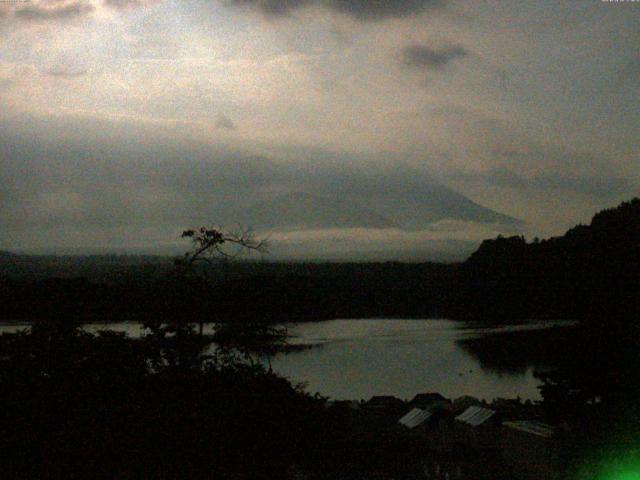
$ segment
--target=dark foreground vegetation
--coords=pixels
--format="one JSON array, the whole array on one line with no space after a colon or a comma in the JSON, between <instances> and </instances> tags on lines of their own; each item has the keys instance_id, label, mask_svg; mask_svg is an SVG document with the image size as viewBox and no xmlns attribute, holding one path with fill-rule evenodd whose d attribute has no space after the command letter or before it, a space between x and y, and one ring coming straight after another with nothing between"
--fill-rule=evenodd
<instances>
[{"instance_id":1,"label":"dark foreground vegetation","mask_svg":"<svg viewBox=\"0 0 640 480\"><path fill-rule=\"evenodd\" d=\"M443 264L359 263L276 263L245 261L220 262L208 274L208 285L193 279L176 283L170 274L173 270L173 259L149 257L100 257L70 258L15 256L0 257L0 280L0 320L25 321L46 317L54 305L59 315L86 321L144 320L161 316L207 317L210 321L234 321L238 319L259 317L269 322L310 321L337 318L384 316L422 317L436 315L441 301L446 295L456 266Z\"/></svg>"},{"instance_id":2,"label":"dark foreground vegetation","mask_svg":"<svg viewBox=\"0 0 640 480\"><path fill-rule=\"evenodd\" d=\"M525 319L572 319L596 321L612 317L637 318L640 313L640 251L638 244L640 225L640 200L636 199L595 215L590 226L576 226L561 237L528 242L522 237L497 238L485 241L469 259L460 264L415 263L311 263L219 262L214 266L200 265L208 280L206 284L197 279L175 281L173 259L158 257L98 256L90 257L40 257L0 254L0 321L30 321L48 316L53 307L58 316L81 321L146 320L165 316L173 320L178 316L228 322L251 318L269 322L310 321L332 318L385 317L444 317L496 322L509 322Z\"/></svg>"},{"instance_id":3,"label":"dark foreground vegetation","mask_svg":"<svg viewBox=\"0 0 640 480\"><path fill-rule=\"evenodd\" d=\"M366 471L380 476L406 472L416 464L411 459L414 447L409 439L397 435L393 430L358 421L339 408L326 409L323 400L309 395L258 364L251 364L238 348L221 348L212 355L204 354L209 341L188 328L153 329L144 339L132 340L112 332L89 335L71 324L37 323L29 332L1 336L0 377L0 470L2 478L270 478L286 478L294 471L312 472L316 478L351 478Z\"/></svg>"},{"instance_id":4,"label":"dark foreground vegetation","mask_svg":"<svg viewBox=\"0 0 640 480\"><path fill-rule=\"evenodd\" d=\"M599 478L611 469L638 469L640 450L640 353L640 199L597 214L590 225L575 227L562 237L529 243L519 236L486 241L470 259L459 265L417 264L216 264L215 268L182 262L174 265L159 258L56 260L3 254L1 259L0 316L4 320L33 321L33 328L17 334L0 335L0 470L3 478L418 478L426 446L398 429L347 409L333 408L265 368L257 359L283 350L284 332L273 324L289 320L315 320L340 316L446 316L492 322L536 318L573 318L581 323L551 346L542 338L527 346L510 337L488 349L468 342L467 350L499 366L501 357L515 359L527 349L547 359L550 367L541 373L545 420L570 432L570 447L558 472L568 478ZM112 332L91 335L79 328L84 322L138 320L148 327L142 339L131 339ZM491 471L492 458L476 451L477 466L463 478L500 478L501 472ZM198 245L216 245L218 232L201 230L188 236ZM193 323L216 322L216 336L200 336Z\"/></svg>"}]
</instances>

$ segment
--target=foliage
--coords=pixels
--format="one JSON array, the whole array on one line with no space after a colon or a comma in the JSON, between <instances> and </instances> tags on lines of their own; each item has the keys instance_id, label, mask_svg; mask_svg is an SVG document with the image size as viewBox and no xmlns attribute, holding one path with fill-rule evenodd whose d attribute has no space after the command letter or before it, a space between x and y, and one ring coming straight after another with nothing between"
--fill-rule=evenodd
<instances>
[{"instance_id":1,"label":"foliage","mask_svg":"<svg viewBox=\"0 0 640 480\"><path fill-rule=\"evenodd\" d=\"M55 478L72 476L98 478L132 477L210 478L216 471L220 474L227 470L254 470L260 475L270 478L269 470L283 471L285 460L268 442L274 441L286 447L290 442L282 429L286 424L283 407L289 409L294 419L302 414L310 401L283 380L256 367L219 365L208 361L185 369L183 364L167 365L158 371L153 366L158 346L110 332L93 335L74 327L54 325L37 325L30 331L0 337L3 355L0 364L0 388L3 393L0 403L0 436L3 448L2 465L3 477L36 478ZM244 465L243 454L253 454L256 464ZM169 349L164 345L162 356L170 358Z\"/></svg>"},{"instance_id":2,"label":"foliage","mask_svg":"<svg viewBox=\"0 0 640 480\"><path fill-rule=\"evenodd\" d=\"M458 317L509 321L534 318L569 318L583 320L593 324L613 319L629 320L640 317L640 241L640 199L636 198L615 208L598 212L588 226L579 225L560 237L529 243L522 237L499 238L484 241L480 247L461 267L449 313Z\"/></svg>"},{"instance_id":3,"label":"foliage","mask_svg":"<svg viewBox=\"0 0 640 480\"><path fill-rule=\"evenodd\" d=\"M174 275L168 278L168 285L173 291L183 295L186 301L186 311L176 311L174 315L148 319L143 323L150 333L144 338L153 345L160 356L153 361L156 368L180 366L187 369L197 367L201 361L212 360L231 365L244 360L255 366L258 357L268 357L286 348L287 330L252 318L237 322L220 321L215 315L216 303L211 304L212 309L197 309L203 298L211 297L214 291L220 287L211 280L210 271L221 261L226 261L248 251L265 252L266 241L257 240L248 232L233 233L211 228L202 227L184 231L181 236L191 240L191 249L181 258L176 260ZM212 325L213 335L204 336L204 324ZM236 249L232 252L225 251L224 247L230 244ZM201 261L207 264L203 270L196 267ZM199 324L199 335L195 331L193 323ZM187 312L199 312L194 316L189 316Z\"/></svg>"},{"instance_id":4,"label":"foliage","mask_svg":"<svg viewBox=\"0 0 640 480\"><path fill-rule=\"evenodd\" d=\"M444 307L452 291L451 284L457 269L456 265L386 263L364 264L282 263L225 259L211 265L207 262L197 262L196 274L177 275L172 263L167 260L121 260L111 262L104 258L82 259L66 259L60 263L51 263L38 257L21 257L17 263L0 263L0 319L15 321L46 318L53 309L62 317L88 322L106 322L115 319L146 322L180 317L192 321L207 317L219 322L259 320L266 323L313 321L331 318L358 318L378 316L407 318L445 315Z\"/></svg>"},{"instance_id":5,"label":"foliage","mask_svg":"<svg viewBox=\"0 0 640 480\"><path fill-rule=\"evenodd\" d=\"M161 345L111 332L87 333L77 326L53 321L39 324L21 333L0 335L0 470L3 478L233 478L282 479L293 470L306 472L313 478L359 478L376 475L380 478L401 478L402 473L415 468L417 446L409 439L372 425L355 411L327 409L323 398L308 395L282 378L258 365L220 361L214 356L188 366L178 363L155 368L155 360L179 345Z\"/></svg>"}]
</instances>

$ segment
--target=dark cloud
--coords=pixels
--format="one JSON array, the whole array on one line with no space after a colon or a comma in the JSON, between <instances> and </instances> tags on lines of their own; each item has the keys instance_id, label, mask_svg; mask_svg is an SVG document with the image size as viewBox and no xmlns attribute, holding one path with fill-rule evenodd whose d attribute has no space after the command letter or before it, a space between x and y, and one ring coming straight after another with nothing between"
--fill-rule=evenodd
<instances>
[{"instance_id":1,"label":"dark cloud","mask_svg":"<svg viewBox=\"0 0 640 480\"><path fill-rule=\"evenodd\" d=\"M228 3L241 6L250 6L258 8L263 14L270 16L287 16L291 11L311 3L315 3L314 0L232 0Z\"/></svg>"},{"instance_id":2,"label":"dark cloud","mask_svg":"<svg viewBox=\"0 0 640 480\"><path fill-rule=\"evenodd\" d=\"M465 181L478 182L487 185L520 190L531 189L546 191L567 191L601 198L622 196L634 193L633 185L625 178L614 176L577 175L557 173L542 173L531 176L522 176L502 166L488 171L474 174L456 174L451 176Z\"/></svg>"},{"instance_id":3,"label":"dark cloud","mask_svg":"<svg viewBox=\"0 0 640 480\"><path fill-rule=\"evenodd\" d=\"M145 6L160 2L161 0L104 0L104 5L108 7L114 8L119 10L123 10L131 8L136 8Z\"/></svg>"},{"instance_id":4,"label":"dark cloud","mask_svg":"<svg viewBox=\"0 0 640 480\"><path fill-rule=\"evenodd\" d=\"M596 185L599 177L605 179L615 177L616 159L609 154L578 150L569 146L549 146L522 139L512 132L509 139L510 131L506 129L501 130L499 126L493 131L498 133L498 139L493 147L489 149L488 153L494 160L494 165L517 173L528 172L527 178L543 178L553 184L552 179L562 178L566 180L562 182L565 186L585 184L581 179L594 178L589 184ZM573 190L583 190L588 193L585 189L577 187ZM555 172L547 176L545 172ZM597 187L593 193L597 193ZM569 179L579 179L574 181Z\"/></svg>"},{"instance_id":5,"label":"dark cloud","mask_svg":"<svg viewBox=\"0 0 640 480\"><path fill-rule=\"evenodd\" d=\"M46 75L59 78L74 78L86 76L88 72L86 69L77 69L58 66L44 71Z\"/></svg>"},{"instance_id":6,"label":"dark cloud","mask_svg":"<svg viewBox=\"0 0 640 480\"><path fill-rule=\"evenodd\" d=\"M228 3L241 6L245 5L258 8L263 13L270 16L287 16L294 10L309 5L319 5L339 13L345 14L361 21L374 21L389 18L408 16L432 8L441 6L445 0L232 0Z\"/></svg>"},{"instance_id":7,"label":"dark cloud","mask_svg":"<svg viewBox=\"0 0 640 480\"><path fill-rule=\"evenodd\" d=\"M627 63L623 69L623 73L625 77L640 78L640 55Z\"/></svg>"},{"instance_id":8,"label":"dark cloud","mask_svg":"<svg viewBox=\"0 0 640 480\"><path fill-rule=\"evenodd\" d=\"M457 45L452 45L436 49L421 45L413 45L405 47L403 54L405 64L411 67L423 69L438 69L445 66L455 59L464 57L469 54L464 47Z\"/></svg>"},{"instance_id":9,"label":"dark cloud","mask_svg":"<svg viewBox=\"0 0 640 480\"><path fill-rule=\"evenodd\" d=\"M216 116L215 123L216 127L221 129L230 130L235 130L236 126L234 122L227 116L223 114L219 114Z\"/></svg>"},{"instance_id":10,"label":"dark cloud","mask_svg":"<svg viewBox=\"0 0 640 480\"><path fill-rule=\"evenodd\" d=\"M40 4L34 5L30 5L20 8L15 11L15 17L25 21L38 21L67 20L83 16L91 13L94 9L93 5L81 1L68 4L62 4L46 7Z\"/></svg>"},{"instance_id":11,"label":"dark cloud","mask_svg":"<svg viewBox=\"0 0 640 480\"><path fill-rule=\"evenodd\" d=\"M346 13L360 20L374 20L391 17L400 17L409 15L433 7L440 6L442 2L438 0L330 0L326 2L332 8L337 11Z\"/></svg>"},{"instance_id":12,"label":"dark cloud","mask_svg":"<svg viewBox=\"0 0 640 480\"><path fill-rule=\"evenodd\" d=\"M558 190L566 190L599 197L619 196L632 193L634 189L628 179L619 177L587 176L555 175L551 174L537 175L533 180L535 185L544 188Z\"/></svg>"}]
</instances>

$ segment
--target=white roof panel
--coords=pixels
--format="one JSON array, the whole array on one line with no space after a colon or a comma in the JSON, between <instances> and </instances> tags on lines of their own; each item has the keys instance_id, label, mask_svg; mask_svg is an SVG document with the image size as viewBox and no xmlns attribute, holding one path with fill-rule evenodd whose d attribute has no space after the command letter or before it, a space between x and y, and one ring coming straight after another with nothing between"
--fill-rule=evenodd
<instances>
[{"instance_id":1,"label":"white roof panel","mask_svg":"<svg viewBox=\"0 0 640 480\"><path fill-rule=\"evenodd\" d=\"M550 438L554 435L556 430L555 427L540 422L528 421L514 421L512 422L504 422L503 425L507 427L522 431L534 435L546 438Z\"/></svg>"},{"instance_id":2,"label":"white roof panel","mask_svg":"<svg viewBox=\"0 0 640 480\"><path fill-rule=\"evenodd\" d=\"M408 428L412 429L418 426L428 419L432 414L431 412L417 408L414 408L400 419L399 423L407 427Z\"/></svg>"},{"instance_id":3,"label":"white roof panel","mask_svg":"<svg viewBox=\"0 0 640 480\"><path fill-rule=\"evenodd\" d=\"M472 406L467 408L463 413L456 417L456 420L473 426L478 426L484 423L492 417L496 412L492 410L476 406Z\"/></svg>"}]
</instances>

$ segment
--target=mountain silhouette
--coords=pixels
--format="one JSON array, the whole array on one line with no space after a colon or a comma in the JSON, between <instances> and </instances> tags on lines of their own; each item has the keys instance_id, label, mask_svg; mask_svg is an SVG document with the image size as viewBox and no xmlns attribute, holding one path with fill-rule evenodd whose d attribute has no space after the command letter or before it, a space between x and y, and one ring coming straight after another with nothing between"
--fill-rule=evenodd
<instances>
[{"instance_id":1,"label":"mountain silhouette","mask_svg":"<svg viewBox=\"0 0 640 480\"><path fill-rule=\"evenodd\" d=\"M218 210L222 223L246 225L258 230L352 228L395 228L408 231L428 229L432 224L443 220L495 224L499 231L512 232L523 225L523 221L483 206L440 182L427 171L414 168L404 163L385 165L322 159L322 163L302 162L294 168L283 169L282 165L275 164L263 159L262 162L243 162L241 176L275 180L262 183L267 187L264 191L242 193L244 185L238 185L233 194L226 198L237 198L237 207ZM277 186L277 193L270 193L273 186Z\"/></svg>"},{"instance_id":2,"label":"mountain silhouette","mask_svg":"<svg viewBox=\"0 0 640 480\"><path fill-rule=\"evenodd\" d=\"M392 220L354 202L343 199L326 197L300 192L294 192L280 195L253 205L230 214L239 223L259 230L270 229L281 229L348 228L399 228L398 224Z\"/></svg>"}]
</instances>

